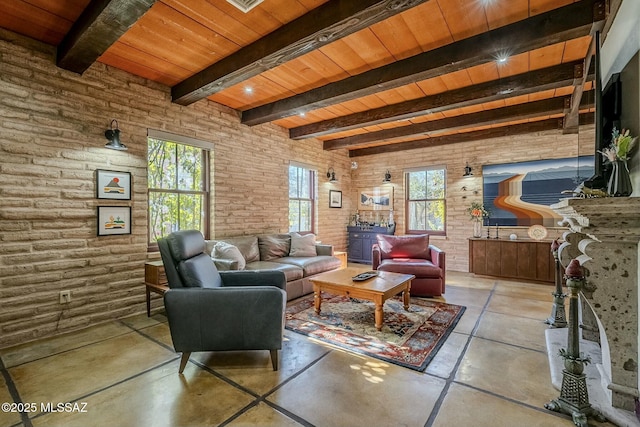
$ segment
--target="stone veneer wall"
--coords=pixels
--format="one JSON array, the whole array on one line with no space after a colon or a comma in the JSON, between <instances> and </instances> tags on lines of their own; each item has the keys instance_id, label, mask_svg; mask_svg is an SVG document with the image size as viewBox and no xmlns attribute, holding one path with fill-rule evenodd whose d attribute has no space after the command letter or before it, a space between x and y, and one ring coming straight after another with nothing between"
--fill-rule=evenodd
<instances>
[{"instance_id":1,"label":"stone veneer wall","mask_svg":"<svg viewBox=\"0 0 640 427\"><path fill-rule=\"evenodd\" d=\"M367 188L380 186L386 170L391 172L394 191L394 215L397 225L395 234L404 234L405 226L404 193L404 170L417 167L432 166L445 166L447 174L446 206L447 210L446 237L432 236L430 242L447 252L447 270L468 271L468 239L473 233L473 227L466 210L472 201L482 201L482 165L570 157L578 155L591 155L594 151L594 126L581 127L579 135L573 134L563 135L561 131L549 131L541 133L499 138L465 143L411 150L380 155L353 157L352 160L358 162L358 168L351 173L352 185L356 188ZM499 233L501 238L507 238L512 232L520 238L528 238L526 227L514 228L501 227ZM561 238L566 227L549 229L548 239ZM473 177L462 178L466 162L473 168ZM495 230L491 228L491 237L495 237ZM357 206L354 199L352 205Z\"/></svg>"},{"instance_id":2,"label":"stone veneer wall","mask_svg":"<svg viewBox=\"0 0 640 427\"><path fill-rule=\"evenodd\" d=\"M284 129L271 125L248 127L240 124L237 112L205 100L186 107L170 103L170 88L97 63L81 76L55 67L55 49L0 29L0 306L0 347L11 345L84 327L110 319L144 311L144 264L147 259L146 131L153 128L213 142L212 171L212 237L288 231L288 166L290 161L302 162L317 167L319 178L317 238L343 251L346 247L345 227L351 210L348 197L343 202L344 209L329 209L328 190L348 187L350 162L345 151L325 152L318 140L292 141ZM96 200L95 169L131 171L133 184L131 201ZM96 206L127 205L132 207L132 235L96 237ZM105 149L104 131L114 117L118 120L123 142L130 148L126 153ZM324 174L330 165L340 174L341 184L329 186ZM72 302L66 306L58 303L59 290L72 290ZM155 306L162 304L156 297Z\"/></svg>"}]
</instances>

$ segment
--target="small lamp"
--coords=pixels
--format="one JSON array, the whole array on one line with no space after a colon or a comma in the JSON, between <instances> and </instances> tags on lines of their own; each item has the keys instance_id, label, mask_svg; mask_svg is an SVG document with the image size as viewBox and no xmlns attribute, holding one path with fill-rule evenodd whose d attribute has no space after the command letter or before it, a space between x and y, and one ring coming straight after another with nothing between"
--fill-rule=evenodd
<instances>
[{"instance_id":1,"label":"small lamp","mask_svg":"<svg viewBox=\"0 0 640 427\"><path fill-rule=\"evenodd\" d=\"M329 168L329 169L327 172L327 178L328 178L330 183L336 183L338 182L335 172L333 168Z\"/></svg>"},{"instance_id":2,"label":"small lamp","mask_svg":"<svg viewBox=\"0 0 640 427\"><path fill-rule=\"evenodd\" d=\"M468 177L473 176L472 170L467 161L465 168L464 167L464 172L463 177Z\"/></svg>"},{"instance_id":3,"label":"small lamp","mask_svg":"<svg viewBox=\"0 0 640 427\"><path fill-rule=\"evenodd\" d=\"M391 175L389 171L390 170L387 170L384 176L384 178L382 182L384 184L391 183Z\"/></svg>"},{"instance_id":4,"label":"small lamp","mask_svg":"<svg viewBox=\"0 0 640 427\"><path fill-rule=\"evenodd\" d=\"M105 130L105 136L109 142L105 144L105 148L113 149L116 150L123 151L127 150L127 146L121 143L120 138L120 131L118 127L118 123L117 120L113 119L110 125L110 129ZM115 127L113 126L115 122Z\"/></svg>"}]
</instances>

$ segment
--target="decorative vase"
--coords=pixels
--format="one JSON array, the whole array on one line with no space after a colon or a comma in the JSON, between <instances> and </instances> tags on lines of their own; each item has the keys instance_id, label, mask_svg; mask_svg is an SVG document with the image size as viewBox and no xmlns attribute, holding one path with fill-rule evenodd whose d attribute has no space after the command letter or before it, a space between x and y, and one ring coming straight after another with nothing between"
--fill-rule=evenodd
<instances>
[{"instance_id":1,"label":"decorative vase","mask_svg":"<svg viewBox=\"0 0 640 427\"><path fill-rule=\"evenodd\" d=\"M615 197L622 197L629 196L632 192L632 186L626 160L616 160L612 162L612 171L608 182L607 189L608 194Z\"/></svg>"},{"instance_id":2,"label":"decorative vase","mask_svg":"<svg viewBox=\"0 0 640 427\"><path fill-rule=\"evenodd\" d=\"M482 235L482 222L479 217L478 219L473 219L473 237L476 238L480 238Z\"/></svg>"}]
</instances>

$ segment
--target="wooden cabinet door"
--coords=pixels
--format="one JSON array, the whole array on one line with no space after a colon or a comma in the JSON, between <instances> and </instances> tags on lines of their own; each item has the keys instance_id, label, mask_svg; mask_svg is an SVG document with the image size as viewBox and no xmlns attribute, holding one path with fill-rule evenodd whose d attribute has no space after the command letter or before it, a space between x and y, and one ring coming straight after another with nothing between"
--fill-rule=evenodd
<instances>
[{"instance_id":1,"label":"wooden cabinet door","mask_svg":"<svg viewBox=\"0 0 640 427\"><path fill-rule=\"evenodd\" d=\"M543 243L541 242L536 244L536 258L537 262L536 269L536 280L555 282L555 261L551 252L551 245L548 243Z\"/></svg>"},{"instance_id":2,"label":"wooden cabinet door","mask_svg":"<svg viewBox=\"0 0 640 427\"><path fill-rule=\"evenodd\" d=\"M500 242L501 249L500 253L501 257L501 275L507 277L518 277L518 244L508 241Z\"/></svg>"},{"instance_id":3,"label":"wooden cabinet door","mask_svg":"<svg viewBox=\"0 0 640 427\"><path fill-rule=\"evenodd\" d=\"M477 240L469 240L470 252L470 262L469 264L470 272L481 275L486 275L487 273L486 242Z\"/></svg>"},{"instance_id":4,"label":"wooden cabinet door","mask_svg":"<svg viewBox=\"0 0 640 427\"><path fill-rule=\"evenodd\" d=\"M536 279L537 275L536 259L537 255L536 247L537 243L523 242L517 244L517 277L527 279Z\"/></svg>"},{"instance_id":5,"label":"wooden cabinet door","mask_svg":"<svg viewBox=\"0 0 640 427\"><path fill-rule=\"evenodd\" d=\"M348 260L359 261L363 259L363 241L361 233L350 233L349 239L348 250Z\"/></svg>"},{"instance_id":6,"label":"wooden cabinet door","mask_svg":"<svg viewBox=\"0 0 640 427\"><path fill-rule=\"evenodd\" d=\"M486 263L486 274L490 275L499 276L501 275L501 265L502 261L501 254L501 246L499 241L491 241L487 240L485 243L486 251L485 249Z\"/></svg>"}]
</instances>

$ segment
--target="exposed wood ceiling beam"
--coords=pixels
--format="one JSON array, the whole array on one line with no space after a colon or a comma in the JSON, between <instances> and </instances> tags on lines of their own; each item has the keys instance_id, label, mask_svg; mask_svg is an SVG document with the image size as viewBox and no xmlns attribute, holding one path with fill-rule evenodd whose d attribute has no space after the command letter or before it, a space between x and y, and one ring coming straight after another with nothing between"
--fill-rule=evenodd
<instances>
[{"instance_id":1,"label":"exposed wood ceiling beam","mask_svg":"<svg viewBox=\"0 0 640 427\"><path fill-rule=\"evenodd\" d=\"M182 105L188 105L309 52L413 7L428 0L409 0L405 1L389 0L333 0L322 5L212 65L172 87L172 101Z\"/></svg>"},{"instance_id":2,"label":"exposed wood ceiling beam","mask_svg":"<svg viewBox=\"0 0 640 427\"><path fill-rule=\"evenodd\" d=\"M57 57L56 62L58 67L81 74L87 69L141 17L146 13L156 0L93 0L87 6L57 48Z\"/></svg>"},{"instance_id":3,"label":"exposed wood ceiling beam","mask_svg":"<svg viewBox=\"0 0 640 427\"><path fill-rule=\"evenodd\" d=\"M279 119L303 112L354 99L422 80L457 71L493 61L503 52L514 55L553 44L581 37L589 34L594 22L594 5L604 0L584 0L545 13L420 54L287 98L244 111L242 115L242 124L255 125Z\"/></svg>"},{"instance_id":4,"label":"exposed wood ceiling beam","mask_svg":"<svg viewBox=\"0 0 640 427\"><path fill-rule=\"evenodd\" d=\"M442 111L454 108L460 108L515 96L568 86L574 83L575 79L581 75L582 69L582 61L571 62L546 68L454 90L434 95L403 102L310 124L290 129L290 138L297 139L316 137L332 133L403 119L407 119L421 115Z\"/></svg>"},{"instance_id":5,"label":"exposed wood ceiling beam","mask_svg":"<svg viewBox=\"0 0 640 427\"><path fill-rule=\"evenodd\" d=\"M579 127L578 118L580 105L586 81L586 77L587 73L583 73L582 79L575 85L571 100L571 106L569 110L565 115L564 126L563 133L577 133ZM604 26L606 17L605 6L603 3L597 3L595 11L596 18L592 30L593 37L591 43L584 61L584 69L591 69L591 63L595 53L595 32L601 31Z\"/></svg>"},{"instance_id":6,"label":"exposed wood ceiling beam","mask_svg":"<svg viewBox=\"0 0 640 427\"><path fill-rule=\"evenodd\" d=\"M563 119L552 119L482 130L423 139L406 142L359 149L349 151L349 156L354 157L394 152L466 142L479 140L497 138L553 130L561 130L563 127ZM579 115L579 121L580 125L584 125L593 123L594 117L594 113L585 113Z\"/></svg>"},{"instance_id":7,"label":"exposed wood ceiling beam","mask_svg":"<svg viewBox=\"0 0 640 427\"><path fill-rule=\"evenodd\" d=\"M563 113L570 98L566 96L552 98L499 108L437 120L357 135L326 141L322 144L325 150L352 149L356 146L372 142L381 141L389 142L397 138L423 135L427 133L447 133L471 126L482 126L498 124L510 121L533 118L543 116ZM594 103L586 100L582 102L581 108L592 107Z\"/></svg>"}]
</instances>

